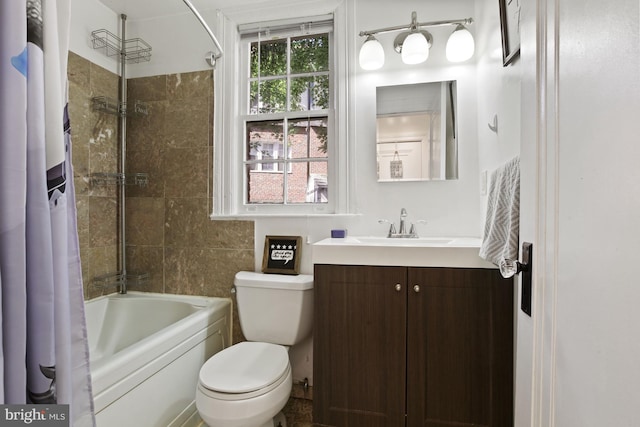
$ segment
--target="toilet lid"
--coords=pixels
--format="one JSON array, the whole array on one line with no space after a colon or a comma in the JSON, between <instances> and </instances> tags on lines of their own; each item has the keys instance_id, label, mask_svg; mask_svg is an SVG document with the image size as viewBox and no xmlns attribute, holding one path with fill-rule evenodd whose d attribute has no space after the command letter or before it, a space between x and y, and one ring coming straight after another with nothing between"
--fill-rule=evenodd
<instances>
[{"instance_id":1,"label":"toilet lid","mask_svg":"<svg viewBox=\"0 0 640 427\"><path fill-rule=\"evenodd\" d=\"M285 347L274 344L258 342L241 342L225 349L214 355L202 366L199 376L200 384L210 390L225 393L246 393L265 388L280 378L285 372L289 364L288 354Z\"/></svg>"}]
</instances>

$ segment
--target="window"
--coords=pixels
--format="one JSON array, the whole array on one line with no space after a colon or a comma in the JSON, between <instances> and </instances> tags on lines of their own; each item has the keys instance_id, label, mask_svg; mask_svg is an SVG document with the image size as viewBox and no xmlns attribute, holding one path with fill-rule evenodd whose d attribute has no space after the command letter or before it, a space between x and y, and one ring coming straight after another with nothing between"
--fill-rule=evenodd
<instances>
[{"instance_id":1,"label":"window","mask_svg":"<svg viewBox=\"0 0 640 427\"><path fill-rule=\"evenodd\" d=\"M245 172L243 181L244 205L276 205L325 204L329 202L329 189L327 183L329 153L328 146L331 90L330 47L331 34L324 22L320 31L307 27L303 24L287 29L279 29L276 35L271 34L271 30L261 31L243 38L244 57L249 57L243 78L248 89L243 100L244 145L243 166Z\"/></svg>"},{"instance_id":2,"label":"window","mask_svg":"<svg viewBox=\"0 0 640 427\"><path fill-rule=\"evenodd\" d=\"M213 160L213 218L264 215L303 215L348 213L351 208L350 194L354 194L349 174L355 163L347 137L347 99L348 93L347 63L346 16L342 5L327 15L271 21L261 23L224 26L224 57L215 71L214 137Z\"/></svg>"}]
</instances>

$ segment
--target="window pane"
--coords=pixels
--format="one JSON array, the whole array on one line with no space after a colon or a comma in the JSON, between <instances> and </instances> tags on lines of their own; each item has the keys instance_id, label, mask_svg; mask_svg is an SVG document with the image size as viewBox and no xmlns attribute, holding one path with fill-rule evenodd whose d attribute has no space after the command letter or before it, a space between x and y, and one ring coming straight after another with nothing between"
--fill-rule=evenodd
<instances>
[{"instance_id":1,"label":"window pane","mask_svg":"<svg viewBox=\"0 0 640 427\"><path fill-rule=\"evenodd\" d=\"M297 78L291 78L291 100L290 107L292 111L302 111L322 109L328 109L329 87L329 80L327 75L311 77Z\"/></svg>"},{"instance_id":2,"label":"window pane","mask_svg":"<svg viewBox=\"0 0 640 427\"><path fill-rule=\"evenodd\" d=\"M286 79L271 79L273 80L256 81L250 82L249 104L250 102L250 114L266 114L282 112L286 111L286 102L287 96L286 83Z\"/></svg>"},{"instance_id":3,"label":"window pane","mask_svg":"<svg viewBox=\"0 0 640 427\"><path fill-rule=\"evenodd\" d=\"M249 114L258 114L259 112L260 101L259 92L259 82L257 81L250 82L249 99Z\"/></svg>"},{"instance_id":4,"label":"window pane","mask_svg":"<svg viewBox=\"0 0 640 427\"><path fill-rule=\"evenodd\" d=\"M284 120L276 120L274 121L268 121L246 122L247 135L246 160L266 160L266 161L284 158L285 154L284 145L284 136L283 132Z\"/></svg>"},{"instance_id":5,"label":"window pane","mask_svg":"<svg viewBox=\"0 0 640 427\"><path fill-rule=\"evenodd\" d=\"M291 157L295 159L308 158L327 158L327 117L318 117L320 118L290 120L288 126L288 137L289 153Z\"/></svg>"},{"instance_id":6,"label":"window pane","mask_svg":"<svg viewBox=\"0 0 640 427\"><path fill-rule=\"evenodd\" d=\"M328 203L327 172L327 161L319 161L317 162L292 163L292 172L288 175L287 202L292 204L301 203Z\"/></svg>"},{"instance_id":7,"label":"window pane","mask_svg":"<svg viewBox=\"0 0 640 427\"><path fill-rule=\"evenodd\" d=\"M328 34L320 34L291 38L291 73L301 73L325 71L329 70L329 47Z\"/></svg>"},{"instance_id":8,"label":"window pane","mask_svg":"<svg viewBox=\"0 0 640 427\"><path fill-rule=\"evenodd\" d=\"M246 169L247 177L247 189L248 199L247 203L252 204L259 204L263 203L280 204L284 203L284 173L273 173L284 168L283 163L267 163L257 165L256 164L248 165Z\"/></svg>"},{"instance_id":9,"label":"window pane","mask_svg":"<svg viewBox=\"0 0 640 427\"><path fill-rule=\"evenodd\" d=\"M286 74L287 50L287 39L278 39L251 43L250 56L250 76L253 78L261 76L281 76Z\"/></svg>"}]
</instances>

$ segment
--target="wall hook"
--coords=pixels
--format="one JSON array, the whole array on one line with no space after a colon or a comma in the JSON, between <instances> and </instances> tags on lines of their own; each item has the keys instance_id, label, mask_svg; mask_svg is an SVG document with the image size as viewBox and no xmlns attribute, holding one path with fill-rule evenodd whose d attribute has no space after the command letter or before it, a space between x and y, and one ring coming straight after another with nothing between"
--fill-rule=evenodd
<instances>
[{"instance_id":1,"label":"wall hook","mask_svg":"<svg viewBox=\"0 0 640 427\"><path fill-rule=\"evenodd\" d=\"M496 133L498 132L498 120L497 115L494 115L492 123L488 123L488 126L490 130Z\"/></svg>"}]
</instances>

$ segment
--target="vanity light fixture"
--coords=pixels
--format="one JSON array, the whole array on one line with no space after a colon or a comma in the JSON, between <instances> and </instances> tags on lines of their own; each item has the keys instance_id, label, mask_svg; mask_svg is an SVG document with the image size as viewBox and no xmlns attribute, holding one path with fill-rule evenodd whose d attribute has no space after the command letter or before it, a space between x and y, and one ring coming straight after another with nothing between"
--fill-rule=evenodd
<instances>
[{"instance_id":1,"label":"vanity light fixture","mask_svg":"<svg viewBox=\"0 0 640 427\"><path fill-rule=\"evenodd\" d=\"M433 41L433 36L423 27L430 27L452 25L457 26L447 41L446 51L448 60L452 62L461 62L470 59L473 55L475 47L473 37L465 26L472 24L474 19L470 18L455 20L436 21L420 23L417 20L417 14L414 10L411 15L411 24L389 27L368 31L362 31L358 34L362 37L367 37L360 50L359 59L360 66L366 70L376 70L383 66L385 59L383 45L373 36L377 34L402 31L394 40L394 50L401 55L404 64L418 64L427 60Z\"/></svg>"},{"instance_id":2,"label":"vanity light fixture","mask_svg":"<svg viewBox=\"0 0 640 427\"><path fill-rule=\"evenodd\" d=\"M384 50L381 44L373 35L369 35L362 46L359 55L359 62L362 68L366 70L376 70L380 68L384 65L385 56L384 55Z\"/></svg>"},{"instance_id":3,"label":"vanity light fixture","mask_svg":"<svg viewBox=\"0 0 640 427\"><path fill-rule=\"evenodd\" d=\"M426 31L412 30L409 34L401 33L396 39L401 36L405 35L403 42L394 42L394 47L398 45L402 60L406 64L418 64L426 61L429 55L429 51L432 44L432 36Z\"/></svg>"},{"instance_id":4,"label":"vanity light fixture","mask_svg":"<svg viewBox=\"0 0 640 427\"><path fill-rule=\"evenodd\" d=\"M475 45L473 37L466 27L459 24L449 38L446 45L446 57L451 62L462 62L468 60L474 55Z\"/></svg>"}]
</instances>

